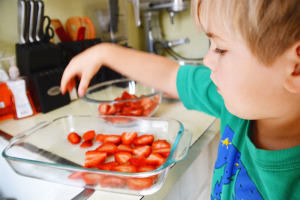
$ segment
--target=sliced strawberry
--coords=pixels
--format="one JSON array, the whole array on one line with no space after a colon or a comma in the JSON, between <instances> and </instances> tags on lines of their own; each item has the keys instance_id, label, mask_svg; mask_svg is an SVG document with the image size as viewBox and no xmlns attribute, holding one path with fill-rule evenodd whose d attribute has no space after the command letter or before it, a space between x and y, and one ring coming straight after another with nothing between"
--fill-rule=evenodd
<instances>
[{"instance_id":1,"label":"sliced strawberry","mask_svg":"<svg viewBox=\"0 0 300 200\"><path fill-rule=\"evenodd\" d=\"M157 106L159 104L153 103L152 105L145 109L144 108L143 115L145 116L149 116Z\"/></svg>"},{"instance_id":2,"label":"sliced strawberry","mask_svg":"<svg viewBox=\"0 0 300 200\"><path fill-rule=\"evenodd\" d=\"M110 107L110 105L106 104L100 104L98 108L98 110L100 114L104 114L105 115L109 109Z\"/></svg>"},{"instance_id":3,"label":"sliced strawberry","mask_svg":"<svg viewBox=\"0 0 300 200\"><path fill-rule=\"evenodd\" d=\"M133 148L132 153L137 156L142 157L147 157L151 154L152 150L150 146L148 145L143 145L141 146L137 146Z\"/></svg>"},{"instance_id":4,"label":"sliced strawberry","mask_svg":"<svg viewBox=\"0 0 300 200\"><path fill-rule=\"evenodd\" d=\"M145 165L145 158L143 157L132 157L127 161L132 165L138 167L140 167Z\"/></svg>"},{"instance_id":5,"label":"sliced strawberry","mask_svg":"<svg viewBox=\"0 0 300 200\"><path fill-rule=\"evenodd\" d=\"M99 146L96 150L96 151L105 152L109 155L115 154L117 147L115 144L111 143L103 143L103 144Z\"/></svg>"},{"instance_id":6,"label":"sliced strawberry","mask_svg":"<svg viewBox=\"0 0 300 200\"><path fill-rule=\"evenodd\" d=\"M152 143L152 148L154 149L169 148L170 148L171 145L165 140L158 140Z\"/></svg>"},{"instance_id":7,"label":"sliced strawberry","mask_svg":"<svg viewBox=\"0 0 300 200\"><path fill-rule=\"evenodd\" d=\"M117 171L121 172L134 173L136 172L136 167L132 165L127 164L123 164L121 165L113 166L112 169L112 171Z\"/></svg>"},{"instance_id":8,"label":"sliced strawberry","mask_svg":"<svg viewBox=\"0 0 300 200\"><path fill-rule=\"evenodd\" d=\"M118 145L120 142L121 144L121 136L119 135L106 135L105 139L104 137L104 142L107 143L112 143Z\"/></svg>"},{"instance_id":9,"label":"sliced strawberry","mask_svg":"<svg viewBox=\"0 0 300 200\"><path fill-rule=\"evenodd\" d=\"M141 100L141 105L145 111L146 108L147 109L149 109L153 104L153 100L149 98L145 98Z\"/></svg>"},{"instance_id":10,"label":"sliced strawberry","mask_svg":"<svg viewBox=\"0 0 300 200\"><path fill-rule=\"evenodd\" d=\"M145 165L137 168L137 172L145 172L152 171L156 169L156 167L152 165Z\"/></svg>"},{"instance_id":11,"label":"sliced strawberry","mask_svg":"<svg viewBox=\"0 0 300 200\"><path fill-rule=\"evenodd\" d=\"M85 141L94 139L96 135L96 134L94 130L89 130L91 131L88 131L83 134L83 138Z\"/></svg>"},{"instance_id":12,"label":"sliced strawberry","mask_svg":"<svg viewBox=\"0 0 300 200\"><path fill-rule=\"evenodd\" d=\"M152 135L144 135L137 137L134 141L134 145L149 145L147 144L151 145L154 139L154 136Z\"/></svg>"},{"instance_id":13,"label":"sliced strawberry","mask_svg":"<svg viewBox=\"0 0 300 200\"><path fill-rule=\"evenodd\" d=\"M101 164L96 167L100 170L104 170L111 171L113 166L119 165L119 163L114 161L106 163L103 163Z\"/></svg>"},{"instance_id":14,"label":"sliced strawberry","mask_svg":"<svg viewBox=\"0 0 300 200\"><path fill-rule=\"evenodd\" d=\"M94 150L92 151L87 151L85 155L85 163L84 167L89 168L97 167L100 164L104 162L107 156L107 153Z\"/></svg>"},{"instance_id":15,"label":"sliced strawberry","mask_svg":"<svg viewBox=\"0 0 300 200\"><path fill-rule=\"evenodd\" d=\"M125 164L132 156L132 154L128 152L118 152L120 153L116 153L114 156L115 160L116 161L120 164Z\"/></svg>"},{"instance_id":16,"label":"sliced strawberry","mask_svg":"<svg viewBox=\"0 0 300 200\"><path fill-rule=\"evenodd\" d=\"M135 98L137 97L134 95L129 94L127 91L124 91L122 94L121 98L124 99L122 100Z\"/></svg>"},{"instance_id":17,"label":"sliced strawberry","mask_svg":"<svg viewBox=\"0 0 300 200\"><path fill-rule=\"evenodd\" d=\"M97 134L95 141L100 142L100 143L104 142L104 140L106 136L106 135L101 134Z\"/></svg>"},{"instance_id":18,"label":"sliced strawberry","mask_svg":"<svg viewBox=\"0 0 300 200\"><path fill-rule=\"evenodd\" d=\"M68 176L69 179L81 179L82 178L82 174L85 172L77 171L73 173Z\"/></svg>"},{"instance_id":19,"label":"sliced strawberry","mask_svg":"<svg viewBox=\"0 0 300 200\"><path fill-rule=\"evenodd\" d=\"M144 189L149 188L153 185L153 178L131 178L127 179L127 185L129 189L134 190L140 190Z\"/></svg>"},{"instance_id":20,"label":"sliced strawberry","mask_svg":"<svg viewBox=\"0 0 300 200\"><path fill-rule=\"evenodd\" d=\"M101 187L106 188L108 187L113 188L123 188L125 186L126 182L124 179L118 177L112 176L107 176L101 180L100 183Z\"/></svg>"},{"instance_id":21,"label":"sliced strawberry","mask_svg":"<svg viewBox=\"0 0 300 200\"><path fill-rule=\"evenodd\" d=\"M149 165L159 166L163 164L165 162L165 158L159 154L155 153L153 153L148 157L146 159L146 164Z\"/></svg>"},{"instance_id":22,"label":"sliced strawberry","mask_svg":"<svg viewBox=\"0 0 300 200\"><path fill-rule=\"evenodd\" d=\"M132 116L141 116L143 114L143 110L144 109L140 108L127 107L123 109L122 114Z\"/></svg>"},{"instance_id":23,"label":"sliced strawberry","mask_svg":"<svg viewBox=\"0 0 300 200\"><path fill-rule=\"evenodd\" d=\"M111 105L108 109L106 113L104 114L109 115L114 115L117 111L117 107L115 105Z\"/></svg>"},{"instance_id":24,"label":"sliced strawberry","mask_svg":"<svg viewBox=\"0 0 300 200\"><path fill-rule=\"evenodd\" d=\"M121 139L123 144L128 144L128 145L133 143L133 142L137 137L137 132L124 132L123 134L122 132Z\"/></svg>"},{"instance_id":25,"label":"sliced strawberry","mask_svg":"<svg viewBox=\"0 0 300 200\"><path fill-rule=\"evenodd\" d=\"M80 146L82 148L84 148L91 147L93 144L92 140L87 140L83 142L82 142Z\"/></svg>"},{"instance_id":26,"label":"sliced strawberry","mask_svg":"<svg viewBox=\"0 0 300 200\"><path fill-rule=\"evenodd\" d=\"M72 132L68 134L68 141L73 144L77 144L80 143L81 139L81 136L79 135L75 132Z\"/></svg>"},{"instance_id":27,"label":"sliced strawberry","mask_svg":"<svg viewBox=\"0 0 300 200\"><path fill-rule=\"evenodd\" d=\"M86 184L91 185L93 185L99 183L104 177L105 176L101 174L91 173L83 173L82 175L82 179L84 180Z\"/></svg>"},{"instance_id":28,"label":"sliced strawberry","mask_svg":"<svg viewBox=\"0 0 300 200\"><path fill-rule=\"evenodd\" d=\"M127 152L131 153L132 151L132 147L130 145L126 144L121 144L117 146L117 148L116 152Z\"/></svg>"},{"instance_id":29,"label":"sliced strawberry","mask_svg":"<svg viewBox=\"0 0 300 200\"><path fill-rule=\"evenodd\" d=\"M171 149L169 148L162 148L158 149L155 149L151 152L156 153L157 153L161 155L166 158L169 156Z\"/></svg>"}]
</instances>

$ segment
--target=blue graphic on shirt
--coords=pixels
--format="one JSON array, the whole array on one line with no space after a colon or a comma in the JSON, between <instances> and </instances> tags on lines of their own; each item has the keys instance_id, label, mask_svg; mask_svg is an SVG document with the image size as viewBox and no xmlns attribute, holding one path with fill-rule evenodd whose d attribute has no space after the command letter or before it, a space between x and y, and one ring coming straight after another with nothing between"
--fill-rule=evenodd
<instances>
[{"instance_id":1,"label":"blue graphic on shirt","mask_svg":"<svg viewBox=\"0 0 300 200\"><path fill-rule=\"evenodd\" d=\"M232 191L231 195L233 200L242 200L253 199L258 200L263 199L257 189L255 185L249 176L246 170L241 161L241 154L232 143L234 132L227 126L226 126L222 137L219 145L218 156L217 160L215 164L214 175L217 179L215 183L213 183L213 189L211 197L212 200L216 200L221 199L225 191Z\"/></svg>"}]
</instances>

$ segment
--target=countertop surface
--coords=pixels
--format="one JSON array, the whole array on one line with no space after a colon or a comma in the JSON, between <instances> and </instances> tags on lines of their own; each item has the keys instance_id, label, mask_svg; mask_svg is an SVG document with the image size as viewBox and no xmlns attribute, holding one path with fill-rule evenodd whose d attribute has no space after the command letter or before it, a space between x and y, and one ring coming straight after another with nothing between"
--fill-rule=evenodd
<instances>
[{"instance_id":1,"label":"countertop surface","mask_svg":"<svg viewBox=\"0 0 300 200\"><path fill-rule=\"evenodd\" d=\"M0 187L0 198L33 199L71 199L77 196L83 189L81 188L63 185L21 176L15 173L1 155L0 162L1 169L0 172L0 177L6 176L8 181L5 183L1 180ZM181 122L186 130L192 132L192 143L191 147L198 142L203 149L213 138L219 130L216 118L210 116L200 112L187 110L180 101L163 101L155 115L152 117L159 117L175 119ZM52 120L59 117L71 114L74 115L96 115L97 113L92 111L88 104L84 100L78 99L65 106L47 113L46 114L40 113L34 116L28 118L17 120L11 119L0 121L0 130L14 136L23 131L32 127L40 122ZM94 192L88 199L108 199L112 200L117 199L129 200L148 199L163 199L176 181L182 174L192 161L191 159L185 159L171 168L166 181L162 188L156 193L147 197L133 195L121 194L99 191ZM0 152L8 145L8 141L1 137L0 138ZM192 150L189 154L193 154ZM24 189L24 185L28 185Z\"/></svg>"}]
</instances>

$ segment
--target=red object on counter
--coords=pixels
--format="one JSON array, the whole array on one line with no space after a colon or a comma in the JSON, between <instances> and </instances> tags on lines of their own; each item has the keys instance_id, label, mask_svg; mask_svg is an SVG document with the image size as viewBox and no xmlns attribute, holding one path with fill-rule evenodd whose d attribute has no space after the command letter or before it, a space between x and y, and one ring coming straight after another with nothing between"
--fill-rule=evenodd
<instances>
[{"instance_id":1,"label":"red object on counter","mask_svg":"<svg viewBox=\"0 0 300 200\"><path fill-rule=\"evenodd\" d=\"M5 82L0 82L0 116L0 120L8 119L13 117L14 113L14 106L12 98L12 94L10 90L6 84Z\"/></svg>"}]
</instances>

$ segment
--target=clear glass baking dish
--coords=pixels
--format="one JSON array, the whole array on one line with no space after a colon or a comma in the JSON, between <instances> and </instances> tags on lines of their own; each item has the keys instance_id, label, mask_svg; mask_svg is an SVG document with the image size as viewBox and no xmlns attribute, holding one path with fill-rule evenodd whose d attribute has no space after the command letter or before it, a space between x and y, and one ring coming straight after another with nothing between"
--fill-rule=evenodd
<instances>
[{"instance_id":1,"label":"clear glass baking dish","mask_svg":"<svg viewBox=\"0 0 300 200\"><path fill-rule=\"evenodd\" d=\"M113 192L140 195L149 195L154 193L160 189L165 181L170 167L175 163L184 159L189 151L192 135L188 132L184 132L184 126L178 121L170 119L155 118L116 116L84 116L68 115L50 121L42 122L31 128L17 135L10 140L10 144L3 150L2 155L10 165L15 172L21 175L48 181L85 188L91 188L95 190L101 190ZM67 139L69 132L76 132L81 135L88 130L94 130L98 133L116 134L120 135L124 132L131 132L135 131L141 134L153 134L154 138L165 139L171 144L171 152L165 163L158 168L152 171L137 173L128 173L113 171L107 171L89 168L83 168L86 151L95 149L99 145L95 143L92 147L82 149L77 145L72 145ZM122 186L108 187L99 183L91 184L87 184L81 179L69 178L77 174L86 174L95 177L104 178L120 179L125 183ZM143 189L132 189L126 185L127 181L134 178L143 180L145 178L151 178L154 177L151 187Z\"/></svg>"}]
</instances>

